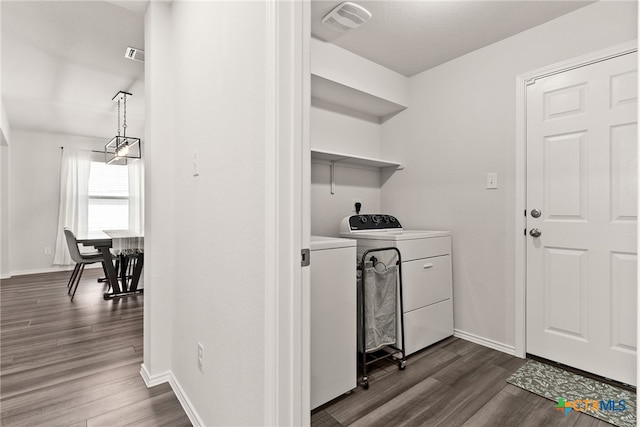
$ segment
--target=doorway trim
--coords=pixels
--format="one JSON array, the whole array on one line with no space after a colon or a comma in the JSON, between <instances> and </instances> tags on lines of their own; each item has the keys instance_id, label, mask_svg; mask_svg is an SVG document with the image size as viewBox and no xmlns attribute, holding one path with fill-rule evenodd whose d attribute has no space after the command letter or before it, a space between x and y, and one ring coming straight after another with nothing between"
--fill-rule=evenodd
<instances>
[{"instance_id":1,"label":"doorway trim","mask_svg":"<svg viewBox=\"0 0 640 427\"><path fill-rule=\"evenodd\" d=\"M265 182L266 188L265 241L265 290L264 425L273 426L310 426L309 307L309 269L301 266L301 249L308 246L310 216L304 202L308 199L310 184L308 134L308 109L310 104L309 67L310 17L310 4L308 0L289 2L266 0L266 68L265 72L266 108L265 154L266 161Z\"/></svg>"},{"instance_id":2,"label":"doorway trim","mask_svg":"<svg viewBox=\"0 0 640 427\"><path fill-rule=\"evenodd\" d=\"M526 92L527 86L539 79L624 55L637 51L637 39L554 64L525 73L516 76L516 129L515 168L515 252L515 355L524 358L526 353L526 236L523 232L526 228L526 161L526 125L527 101Z\"/></svg>"}]
</instances>

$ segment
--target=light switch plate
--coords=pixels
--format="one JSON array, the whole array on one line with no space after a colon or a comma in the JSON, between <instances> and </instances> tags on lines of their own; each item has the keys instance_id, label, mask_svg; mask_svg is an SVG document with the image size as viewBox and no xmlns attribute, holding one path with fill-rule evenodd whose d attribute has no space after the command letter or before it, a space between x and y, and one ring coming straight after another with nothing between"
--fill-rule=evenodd
<instances>
[{"instance_id":1,"label":"light switch plate","mask_svg":"<svg viewBox=\"0 0 640 427\"><path fill-rule=\"evenodd\" d=\"M198 153L196 150L193 154L193 177L197 177L199 176L198 161Z\"/></svg>"},{"instance_id":2,"label":"light switch plate","mask_svg":"<svg viewBox=\"0 0 640 427\"><path fill-rule=\"evenodd\" d=\"M486 188L489 189L497 189L498 187L498 174L495 172L489 172L488 174L487 172Z\"/></svg>"},{"instance_id":3,"label":"light switch plate","mask_svg":"<svg viewBox=\"0 0 640 427\"><path fill-rule=\"evenodd\" d=\"M204 372L204 347L202 343L198 343L197 346L198 351L198 355L197 364L199 369L203 374Z\"/></svg>"}]
</instances>

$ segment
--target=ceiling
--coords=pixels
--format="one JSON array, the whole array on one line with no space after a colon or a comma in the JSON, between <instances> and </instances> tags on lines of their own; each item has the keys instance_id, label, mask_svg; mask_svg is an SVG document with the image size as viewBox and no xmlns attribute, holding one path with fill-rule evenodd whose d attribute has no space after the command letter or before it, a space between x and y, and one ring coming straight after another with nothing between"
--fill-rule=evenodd
<instances>
[{"instance_id":1,"label":"ceiling","mask_svg":"<svg viewBox=\"0 0 640 427\"><path fill-rule=\"evenodd\" d=\"M333 0L312 0L311 7L312 24L311 31L315 37L332 43L408 77L543 23L593 2L572 0L568 1L521 1L450 0L446 1L428 0L392 0L380 1L356 0L352 2L364 7L372 14L372 18L356 30L343 35L327 28L320 22L326 14L342 2Z\"/></svg>"},{"instance_id":2,"label":"ceiling","mask_svg":"<svg viewBox=\"0 0 640 427\"><path fill-rule=\"evenodd\" d=\"M127 0L19 1L1 0L2 62L2 99L12 129L85 136L106 139L112 138L117 130L117 105L110 100L120 90L133 93L127 104L128 135L144 137L144 64L124 58L125 49L129 46L144 49L144 13L148 0ZM311 0L312 36L326 40L407 76L414 74L537 25L590 3L583 1L480 1L405 1L397 0L377 1L355 0L373 14L372 19L360 28L348 34L335 33L319 23L323 16L341 2L332 0Z\"/></svg>"},{"instance_id":3,"label":"ceiling","mask_svg":"<svg viewBox=\"0 0 640 427\"><path fill-rule=\"evenodd\" d=\"M132 93L127 102L127 135L142 137L144 132L144 63L131 60L124 57L127 46L144 49L144 13L146 1L3 1L1 2L2 70L2 100L12 129L93 137L109 140L116 135L118 126L117 104L111 100L120 90Z\"/></svg>"}]
</instances>

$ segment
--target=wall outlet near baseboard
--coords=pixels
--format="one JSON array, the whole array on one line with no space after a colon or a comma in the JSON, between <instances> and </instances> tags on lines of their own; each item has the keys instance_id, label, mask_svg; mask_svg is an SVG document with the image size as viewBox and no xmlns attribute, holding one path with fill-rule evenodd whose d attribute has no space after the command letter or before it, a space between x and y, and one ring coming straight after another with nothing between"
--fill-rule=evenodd
<instances>
[{"instance_id":1,"label":"wall outlet near baseboard","mask_svg":"<svg viewBox=\"0 0 640 427\"><path fill-rule=\"evenodd\" d=\"M44 255L50 255L52 254L52 250L51 247L45 247L44 250Z\"/></svg>"}]
</instances>

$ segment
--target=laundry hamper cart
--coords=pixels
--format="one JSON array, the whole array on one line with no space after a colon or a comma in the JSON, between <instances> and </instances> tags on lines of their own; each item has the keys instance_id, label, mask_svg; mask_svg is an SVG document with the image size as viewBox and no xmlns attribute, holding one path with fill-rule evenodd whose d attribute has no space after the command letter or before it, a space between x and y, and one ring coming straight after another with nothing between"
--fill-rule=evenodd
<instances>
[{"instance_id":1,"label":"laundry hamper cart","mask_svg":"<svg viewBox=\"0 0 640 427\"><path fill-rule=\"evenodd\" d=\"M359 307L358 335L359 341L359 350L361 357L360 366L363 389L369 389L369 382L367 367L371 364L383 359L388 359L397 364L400 370L404 370L406 365L404 342L404 327L403 323L401 257L400 251L394 247L381 247L367 250L363 253L358 265L359 285L358 293Z\"/></svg>"}]
</instances>

